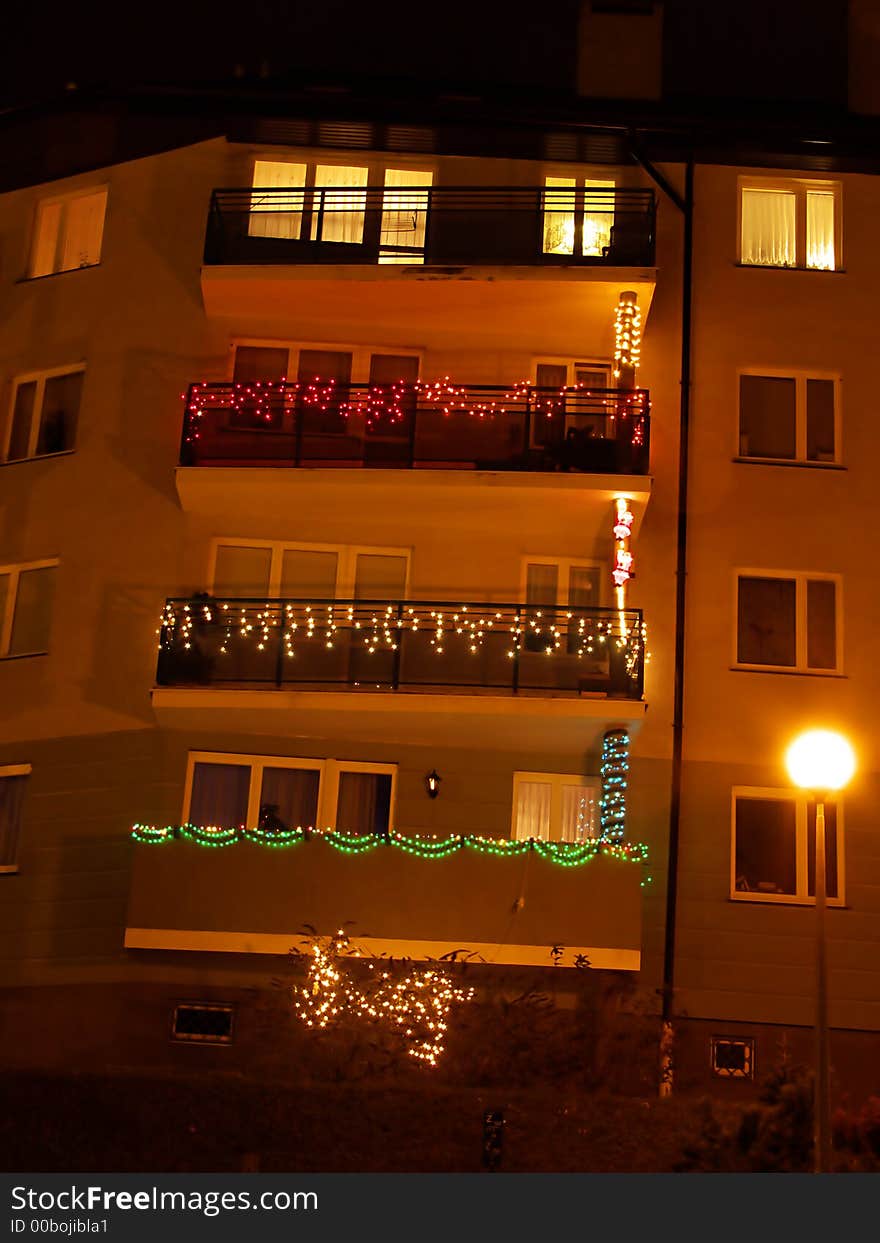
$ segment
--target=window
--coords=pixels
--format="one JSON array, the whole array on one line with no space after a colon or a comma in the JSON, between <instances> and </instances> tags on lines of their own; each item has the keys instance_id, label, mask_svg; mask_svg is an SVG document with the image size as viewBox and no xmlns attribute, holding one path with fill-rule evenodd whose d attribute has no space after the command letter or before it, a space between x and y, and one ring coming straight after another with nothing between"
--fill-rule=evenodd
<instances>
[{"instance_id":1,"label":"window","mask_svg":"<svg viewBox=\"0 0 880 1243\"><path fill-rule=\"evenodd\" d=\"M576 654L583 646L580 621L585 612L600 606L603 567L597 562L582 562L570 559L540 558L528 558L524 563L524 603L532 607L526 611L529 618L549 620L563 631L567 628L567 651ZM542 625L539 633L525 633L525 646L527 651L545 651L553 643ZM604 653L596 653L598 661L604 659Z\"/></svg>"},{"instance_id":2,"label":"window","mask_svg":"<svg viewBox=\"0 0 880 1243\"><path fill-rule=\"evenodd\" d=\"M840 183L763 178L740 182L740 262L746 265L834 270L840 266Z\"/></svg>"},{"instance_id":3,"label":"window","mask_svg":"<svg viewBox=\"0 0 880 1243\"><path fill-rule=\"evenodd\" d=\"M572 775L522 772L515 772L514 776L512 837L519 840L534 838L578 842L599 836L599 779Z\"/></svg>"},{"instance_id":4,"label":"window","mask_svg":"<svg viewBox=\"0 0 880 1243\"><path fill-rule=\"evenodd\" d=\"M0 657L15 657L48 653L57 561L45 561L25 565L0 567Z\"/></svg>"},{"instance_id":5,"label":"window","mask_svg":"<svg viewBox=\"0 0 880 1243\"><path fill-rule=\"evenodd\" d=\"M815 896L815 802L804 792L738 787L732 793L731 897L739 900L811 903ZM843 903L842 811L839 802L827 801L825 806L826 860L826 889L829 902L838 905Z\"/></svg>"},{"instance_id":6,"label":"window","mask_svg":"<svg viewBox=\"0 0 880 1243\"><path fill-rule=\"evenodd\" d=\"M84 371L82 365L18 377L14 383L5 449L5 460L14 461L63 452L72 448L75 440Z\"/></svg>"},{"instance_id":7,"label":"window","mask_svg":"<svg viewBox=\"0 0 880 1243\"><path fill-rule=\"evenodd\" d=\"M739 666L761 668L783 668L804 672L827 673L839 671L841 662L840 628L838 621L839 578L832 575L793 574L779 577L756 571L739 573L737 579L737 633L736 662Z\"/></svg>"},{"instance_id":8,"label":"window","mask_svg":"<svg viewBox=\"0 0 880 1243\"><path fill-rule=\"evenodd\" d=\"M172 1021L172 1039L176 1041L194 1042L227 1045L232 1042L233 1034L234 1008L230 1005L194 1003L175 1006Z\"/></svg>"},{"instance_id":9,"label":"window","mask_svg":"<svg viewBox=\"0 0 880 1243\"><path fill-rule=\"evenodd\" d=\"M549 176L545 176L544 206L543 253L548 254L566 254L577 256L604 257L611 244L614 215L614 194L615 182L611 180L585 178L581 176Z\"/></svg>"},{"instance_id":10,"label":"window","mask_svg":"<svg viewBox=\"0 0 880 1243\"><path fill-rule=\"evenodd\" d=\"M219 597L269 599L326 599L401 600L406 598L409 568L409 550L344 546L293 544L225 539L215 543L211 576L213 594Z\"/></svg>"},{"instance_id":11,"label":"window","mask_svg":"<svg viewBox=\"0 0 880 1243\"><path fill-rule=\"evenodd\" d=\"M381 196L381 217L379 221L379 263L419 263L424 261L429 193L433 180L432 171L397 169L372 170L366 165L353 166L255 159L248 230L250 236L361 245L365 241L368 189Z\"/></svg>"},{"instance_id":12,"label":"window","mask_svg":"<svg viewBox=\"0 0 880 1243\"><path fill-rule=\"evenodd\" d=\"M30 764L0 766L0 873L12 873L18 870L18 851L20 836L23 804L27 780L32 770Z\"/></svg>"},{"instance_id":13,"label":"window","mask_svg":"<svg viewBox=\"0 0 880 1243\"><path fill-rule=\"evenodd\" d=\"M348 761L190 752L182 822L203 826L258 826L267 831L306 827L334 827L355 833L387 834L392 826L396 788L396 765Z\"/></svg>"},{"instance_id":14,"label":"window","mask_svg":"<svg viewBox=\"0 0 880 1243\"><path fill-rule=\"evenodd\" d=\"M838 461L839 441L839 378L806 373L782 374L764 372L741 374L739 378L739 457L765 460L827 463Z\"/></svg>"},{"instance_id":15,"label":"window","mask_svg":"<svg viewBox=\"0 0 880 1243\"><path fill-rule=\"evenodd\" d=\"M38 203L28 276L33 278L95 265L100 262L104 222L107 199L107 188L89 189L72 194L44 200Z\"/></svg>"}]
</instances>

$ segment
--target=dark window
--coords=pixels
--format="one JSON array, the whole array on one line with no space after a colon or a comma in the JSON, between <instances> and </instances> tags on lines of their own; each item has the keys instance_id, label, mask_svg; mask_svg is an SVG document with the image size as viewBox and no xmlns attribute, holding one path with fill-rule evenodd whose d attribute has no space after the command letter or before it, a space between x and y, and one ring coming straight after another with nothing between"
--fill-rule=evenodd
<instances>
[{"instance_id":1,"label":"dark window","mask_svg":"<svg viewBox=\"0 0 880 1243\"><path fill-rule=\"evenodd\" d=\"M796 664L796 584L794 580L754 577L740 577L738 581L738 622L737 663L793 668Z\"/></svg>"},{"instance_id":2,"label":"dark window","mask_svg":"<svg viewBox=\"0 0 880 1243\"><path fill-rule=\"evenodd\" d=\"M808 580L806 585L807 589L807 666L812 669L835 669L837 665L836 622L836 583L831 580Z\"/></svg>"},{"instance_id":3,"label":"dark window","mask_svg":"<svg viewBox=\"0 0 880 1243\"><path fill-rule=\"evenodd\" d=\"M183 1004L175 1007L172 1024L172 1039L179 1041L224 1044L230 1044L232 1039L234 1010L232 1006L204 1004Z\"/></svg>"},{"instance_id":4,"label":"dark window","mask_svg":"<svg viewBox=\"0 0 880 1243\"><path fill-rule=\"evenodd\" d=\"M825 802L825 843L826 873L826 895L830 898L836 898L838 894L838 871L837 824L836 805L832 802ZM816 827L816 806L812 801L807 808L807 855L808 893L810 897L815 897Z\"/></svg>"},{"instance_id":5,"label":"dark window","mask_svg":"<svg viewBox=\"0 0 880 1243\"><path fill-rule=\"evenodd\" d=\"M796 384L794 378L742 375L740 379L740 456L793 460L796 456Z\"/></svg>"},{"instance_id":6,"label":"dark window","mask_svg":"<svg viewBox=\"0 0 880 1243\"><path fill-rule=\"evenodd\" d=\"M340 772L337 811L337 829L356 834L387 834L390 825L392 775L365 772Z\"/></svg>"},{"instance_id":7,"label":"dark window","mask_svg":"<svg viewBox=\"0 0 880 1243\"><path fill-rule=\"evenodd\" d=\"M23 773L4 775L0 771L0 869L7 871L16 870L23 804L27 779L27 775Z\"/></svg>"},{"instance_id":8,"label":"dark window","mask_svg":"<svg viewBox=\"0 0 880 1243\"><path fill-rule=\"evenodd\" d=\"M808 461L834 461L836 457L834 408L835 385L833 380L808 379L806 386L807 415L806 438L807 448L806 455Z\"/></svg>"},{"instance_id":9,"label":"dark window","mask_svg":"<svg viewBox=\"0 0 880 1243\"><path fill-rule=\"evenodd\" d=\"M267 831L280 831L305 827L315 827L317 819L320 774L318 770L266 767L263 771L259 815L259 826Z\"/></svg>"},{"instance_id":10,"label":"dark window","mask_svg":"<svg viewBox=\"0 0 880 1243\"><path fill-rule=\"evenodd\" d=\"M189 821L192 825L222 827L244 826L247 816L251 768L247 765L197 762L194 766L189 815Z\"/></svg>"},{"instance_id":11,"label":"dark window","mask_svg":"<svg viewBox=\"0 0 880 1243\"><path fill-rule=\"evenodd\" d=\"M300 350L298 380L301 387L298 399L298 406L301 412L304 433L315 435L345 434L348 423L343 406L349 399L349 387L351 379L352 355L347 352L316 350Z\"/></svg>"},{"instance_id":12,"label":"dark window","mask_svg":"<svg viewBox=\"0 0 880 1243\"><path fill-rule=\"evenodd\" d=\"M63 452L71 449L75 442L84 372L80 370L21 382L16 386L7 459L11 461Z\"/></svg>"},{"instance_id":13,"label":"dark window","mask_svg":"<svg viewBox=\"0 0 880 1243\"><path fill-rule=\"evenodd\" d=\"M796 802L792 799L773 799L738 797L736 801L735 820L735 888L737 892L796 895L797 883Z\"/></svg>"}]
</instances>

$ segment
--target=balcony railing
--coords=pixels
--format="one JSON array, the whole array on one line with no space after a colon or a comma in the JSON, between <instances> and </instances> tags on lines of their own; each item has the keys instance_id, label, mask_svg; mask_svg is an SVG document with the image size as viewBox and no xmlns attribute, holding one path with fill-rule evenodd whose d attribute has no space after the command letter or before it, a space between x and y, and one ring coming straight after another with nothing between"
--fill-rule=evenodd
<instances>
[{"instance_id":1,"label":"balcony railing","mask_svg":"<svg viewBox=\"0 0 880 1243\"><path fill-rule=\"evenodd\" d=\"M646 474L649 469L649 396L647 390L564 388L457 386L449 383L345 384L317 379L309 383L286 382L237 384L205 383L191 385L186 398L180 459L182 465L376 467L588 472L614 474Z\"/></svg>"},{"instance_id":2,"label":"balcony railing","mask_svg":"<svg viewBox=\"0 0 880 1243\"><path fill-rule=\"evenodd\" d=\"M651 189L508 187L380 187L333 187L218 189L213 192L208 220L204 258L206 264L319 264L552 265L651 266L654 262L656 200Z\"/></svg>"},{"instance_id":3,"label":"balcony railing","mask_svg":"<svg viewBox=\"0 0 880 1243\"><path fill-rule=\"evenodd\" d=\"M643 627L641 611L516 604L365 600L216 598L201 595L167 600L161 623L157 680L159 686L224 686L377 691L464 691L468 693L590 694L639 700L643 691Z\"/></svg>"}]
</instances>

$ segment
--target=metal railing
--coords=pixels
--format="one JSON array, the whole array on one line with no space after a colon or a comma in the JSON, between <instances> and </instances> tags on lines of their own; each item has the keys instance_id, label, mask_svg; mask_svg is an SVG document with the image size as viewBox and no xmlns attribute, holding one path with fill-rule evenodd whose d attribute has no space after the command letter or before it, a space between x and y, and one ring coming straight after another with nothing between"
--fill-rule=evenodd
<instances>
[{"instance_id":1,"label":"metal railing","mask_svg":"<svg viewBox=\"0 0 880 1243\"><path fill-rule=\"evenodd\" d=\"M512 187L307 187L299 188L226 188L213 191L207 226L204 258L205 264L408 264L459 265L471 264L651 266L654 262L656 202L652 189Z\"/></svg>"},{"instance_id":2,"label":"metal railing","mask_svg":"<svg viewBox=\"0 0 880 1243\"><path fill-rule=\"evenodd\" d=\"M642 389L540 388L526 384L510 387L419 382L388 384L349 384L317 379L307 382L200 383L189 386L184 414L180 460L182 465L395 467L645 474L649 471L650 394Z\"/></svg>"},{"instance_id":3,"label":"metal railing","mask_svg":"<svg viewBox=\"0 0 880 1243\"><path fill-rule=\"evenodd\" d=\"M217 598L202 594L167 600L160 629L157 683L161 686L234 686L321 689L351 688L366 691L467 690L473 693L591 694L638 700L642 697L644 632L641 611L499 603L458 603L451 601Z\"/></svg>"}]
</instances>

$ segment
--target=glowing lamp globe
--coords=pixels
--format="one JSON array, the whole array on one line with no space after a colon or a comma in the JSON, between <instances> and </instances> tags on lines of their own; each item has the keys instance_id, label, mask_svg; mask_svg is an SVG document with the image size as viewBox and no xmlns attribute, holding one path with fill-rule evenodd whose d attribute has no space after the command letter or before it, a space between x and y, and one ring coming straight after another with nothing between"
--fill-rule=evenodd
<instances>
[{"instance_id":1,"label":"glowing lamp globe","mask_svg":"<svg viewBox=\"0 0 880 1243\"><path fill-rule=\"evenodd\" d=\"M845 737L832 731L822 730L811 730L802 734L793 741L786 752L785 762L790 777L794 784L806 790L821 791L839 790L848 784L854 773L856 765L854 751Z\"/></svg>"}]
</instances>

